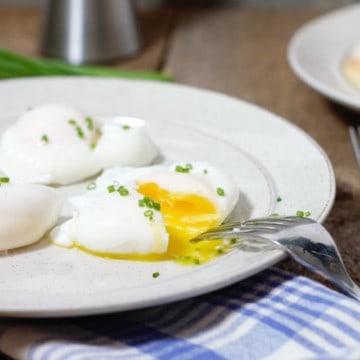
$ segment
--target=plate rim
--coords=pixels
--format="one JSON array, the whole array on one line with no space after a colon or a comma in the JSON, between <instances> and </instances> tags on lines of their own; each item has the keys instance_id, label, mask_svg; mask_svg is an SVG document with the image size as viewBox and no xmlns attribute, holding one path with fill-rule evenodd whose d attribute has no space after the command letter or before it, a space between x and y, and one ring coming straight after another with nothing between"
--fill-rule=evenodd
<instances>
[{"instance_id":1,"label":"plate rim","mask_svg":"<svg viewBox=\"0 0 360 360\"><path fill-rule=\"evenodd\" d=\"M314 27L317 26L323 22L330 21L333 17L337 17L354 9L360 11L360 4L350 4L352 5L345 6L316 17L308 21L298 28L292 36L288 44L286 53L288 62L292 70L297 76L301 80L312 89L329 99L337 103L351 108L354 110L360 110L360 95L358 100L356 96L349 95L337 89L325 87L322 82L316 79L309 74L306 69L299 60L296 55L297 49L302 40L302 37L310 30ZM348 85L349 89L355 91L351 86L351 84L345 83Z\"/></svg>"},{"instance_id":2,"label":"plate rim","mask_svg":"<svg viewBox=\"0 0 360 360\"><path fill-rule=\"evenodd\" d=\"M216 290L249 277L273 265L281 260L286 256L284 252L280 251L261 265L246 272L241 274L227 278L227 282L222 286L213 285L213 288L206 287L198 290L197 292L191 291L191 294L184 292L181 297L177 296L174 298L167 297L159 301L159 299L153 299L145 303L142 301L136 305L129 308L123 308L119 310L116 305L106 308L92 305L87 308L82 307L81 309L65 310L55 311L51 309L47 311L25 309L14 312L9 311L5 314L0 310L1 316L24 317L52 317L103 314L116 311L124 311L133 310L166 303L184 299L190 296L196 296ZM296 125L262 107L227 94L192 86L179 84L152 82L158 86L171 86L194 90L219 96L235 100L241 104L249 107L254 111L260 111L281 123L293 128L310 142L321 155L322 160L326 162L329 178L328 178L330 187L327 202L323 205L323 210L318 219L321 222L325 220L331 209L335 200L336 185L335 180L335 175L330 160L323 148L319 145L317 141ZM5 80L6 83L13 82L48 80L63 78L79 81L79 77L42 77L27 79L13 79ZM141 80L110 79L113 81L128 82L135 82L140 83L144 81ZM96 79L88 76L81 79L94 81ZM242 149L244 153L252 158L252 154ZM259 164L267 170L263 163ZM106 80L104 77L99 80ZM4 114L5 117L10 114ZM257 162L257 159L252 159Z\"/></svg>"}]
</instances>

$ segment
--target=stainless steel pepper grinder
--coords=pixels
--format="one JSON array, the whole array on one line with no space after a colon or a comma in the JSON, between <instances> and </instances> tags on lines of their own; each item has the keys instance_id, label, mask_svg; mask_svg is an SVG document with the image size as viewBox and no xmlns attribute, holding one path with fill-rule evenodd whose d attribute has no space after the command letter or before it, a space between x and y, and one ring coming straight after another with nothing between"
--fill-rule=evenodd
<instances>
[{"instance_id":1,"label":"stainless steel pepper grinder","mask_svg":"<svg viewBox=\"0 0 360 360\"><path fill-rule=\"evenodd\" d=\"M133 0L48 0L44 14L43 29L41 44L41 50L43 54L50 57L63 59L74 64L109 62L118 58L130 57L137 54L140 49L140 37Z\"/></svg>"}]
</instances>

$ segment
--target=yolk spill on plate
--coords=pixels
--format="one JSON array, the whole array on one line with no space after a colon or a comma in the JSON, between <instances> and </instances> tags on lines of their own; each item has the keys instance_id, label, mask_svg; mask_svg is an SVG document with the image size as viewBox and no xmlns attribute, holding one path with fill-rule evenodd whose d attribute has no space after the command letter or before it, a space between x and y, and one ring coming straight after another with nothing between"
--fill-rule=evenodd
<instances>
[{"instance_id":1,"label":"yolk spill on plate","mask_svg":"<svg viewBox=\"0 0 360 360\"><path fill-rule=\"evenodd\" d=\"M134 254L128 254L124 255L99 253L77 246L81 250L94 255L114 259L127 259L141 261L150 261L173 260L186 264L196 265L211 261L228 250L229 246L224 244L223 240L215 240L196 243L191 243L189 240L210 228L219 225L219 212L216 206L212 202L205 198L194 194L187 194L173 193L160 188L156 183L145 183L140 185L137 190L138 192L160 204L166 227L166 229L170 236L168 250L165 254L148 254L144 255Z\"/></svg>"}]
</instances>

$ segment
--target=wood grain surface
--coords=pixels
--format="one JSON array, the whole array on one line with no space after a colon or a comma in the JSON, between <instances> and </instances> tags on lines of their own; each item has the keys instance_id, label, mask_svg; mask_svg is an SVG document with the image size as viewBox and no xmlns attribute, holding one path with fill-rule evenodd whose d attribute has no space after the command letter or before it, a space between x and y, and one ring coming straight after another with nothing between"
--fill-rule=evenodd
<instances>
[{"instance_id":1,"label":"wood grain surface","mask_svg":"<svg viewBox=\"0 0 360 360\"><path fill-rule=\"evenodd\" d=\"M335 204L325 224L336 240L350 274L360 285L360 171L355 160L348 136L348 124L358 121L359 115L328 101L302 83L291 71L287 62L287 46L292 35L302 24L322 13L317 10L257 10L238 7L214 7L200 8L163 6L162 8L145 11L139 14L144 43L142 52L135 58L120 61L112 66L135 69L153 69L162 70L173 75L177 82L223 92L257 104L285 118L307 132L321 145L328 155L334 167L337 184L337 192ZM32 9L0 8L0 46L26 54L39 56L39 38L41 30L41 17L39 11ZM328 285L325 281L307 271L299 265L289 259L278 264L281 268L316 279Z\"/></svg>"}]
</instances>

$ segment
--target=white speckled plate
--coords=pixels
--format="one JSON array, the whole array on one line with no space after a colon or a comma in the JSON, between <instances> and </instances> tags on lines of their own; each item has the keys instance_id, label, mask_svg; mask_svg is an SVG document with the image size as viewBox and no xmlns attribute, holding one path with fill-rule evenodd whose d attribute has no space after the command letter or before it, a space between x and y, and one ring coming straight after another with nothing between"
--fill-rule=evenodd
<instances>
[{"instance_id":1,"label":"white speckled plate","mask_svg":"<svg viewBox=\"0 0 360 360\"><path fill-rule=\"evenodd\" d=\"M360 5L357 4L348 6L321 16L309 22L296 31L289 44L288 51L288 57L290 65L297 76L317 92L338 103L349 107L356 110L360 110L360 93L344 77L342 71L342 64L353 49L360 41L360 28L359 24L360 14Z\"/></svg>"},{"instance_id":2,"label":"white speckled plate","mask_svg":"<svg viewBox=\"0 0 360 360\"><path fill-rule=\"evenodd\" d=\"M241 190L240 214L244 217L264 216L272 212L293 215L298 210L311 211L313 218L323 221L333 204L335 187L333 170L327 157L319 146L305 133L282 119L262 109L231 97L203 90L177 85L150 82L92 78L68 78L39 78L0 81L0 132L28 107L49 102L66 102L82 108L91 114L135 116L148 121L150 133L162 152L165 160L205 160L221 167L235 178ZM281 251L249 252L235 251L205 265L191 267L178 265L172 262L140 262L102 259L73 250L64 249L49 245L46 241L41 241L35 245L12 252L7 256L0 257L0 315L24 317L71 316L75 315L96 314L140 308L187 298L214 290L248 277L277 262L285 256ZM161 275L154 280L151 274L157 270ZM274 200L281 195L281 203Z\"/></svg>"}]
</instances>

